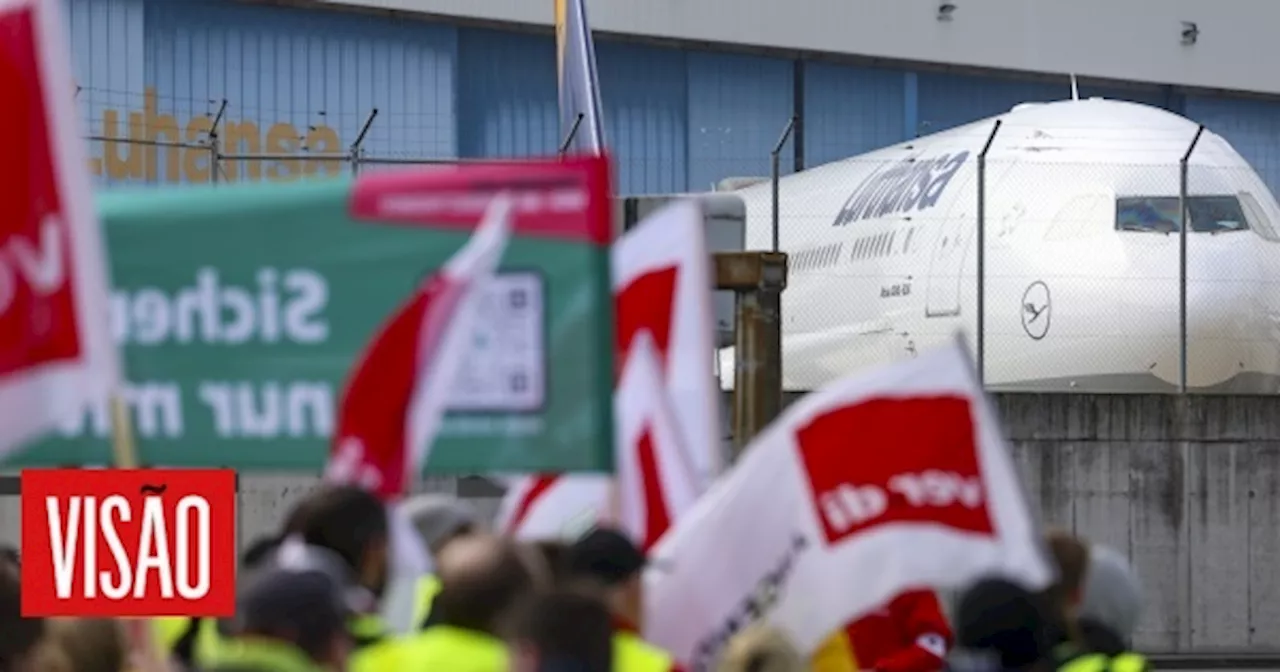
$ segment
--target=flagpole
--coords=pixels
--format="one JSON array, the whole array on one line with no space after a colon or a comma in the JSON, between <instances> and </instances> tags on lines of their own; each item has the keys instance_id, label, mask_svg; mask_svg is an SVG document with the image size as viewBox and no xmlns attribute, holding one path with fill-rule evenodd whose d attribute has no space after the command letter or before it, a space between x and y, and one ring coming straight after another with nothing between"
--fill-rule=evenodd
<instances>
[{"instance_id":1,"label":"flagpole","mask_svg":"<svg viewBox=\"0 0 1280 672\"><path fill-rule=\"evenodd\" d=\"M137 468L139 464L131 414L123 390L117 388L110 397L113 461L116 468L129 469Z\"/></svg>"}]
</instances>

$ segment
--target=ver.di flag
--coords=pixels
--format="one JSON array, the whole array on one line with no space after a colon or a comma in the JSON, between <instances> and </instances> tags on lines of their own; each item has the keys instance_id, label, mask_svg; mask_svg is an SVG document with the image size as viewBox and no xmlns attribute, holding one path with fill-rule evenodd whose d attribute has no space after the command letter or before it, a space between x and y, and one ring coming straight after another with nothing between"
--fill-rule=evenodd
<instances>
[{"instance_id":1,"label":"ver.di flag","mask_svg":"<svg viewBox=\"0 0 1280 672\"><path fill-rule=\"evenodd\" d=\"M387 499L398 499L412 486L424 465L448 404L449 393L471 337L478 299L497 268L511 234L511 200L504 194L491 201L484 218L465 246L428 279L383 325L352 372L342 399L331 457L325 475L330 481L359 484Z\"/></svg>"},{"instance_id":2,"label":"ver.di flag","mask_svg":"<svg viewBox=\"0 0 1280 672\"><path fill-rule=\"evenodd\" d=\"M806 656L831 632L911 587L959 587L983 575L998 573L1034 587L1044 587L1053 577L1016 469L972 369L964 346L958 342L906 362L838 381L792 405L747 448L741 461L684 516L652 551L667 567L647 575L646 639L668 650L691 670L709 670L731 635L761 616L789 634Z\"/></svg>"},{"instance_id":3,"label":"ver.di flag","mask_svg":"<svg viewBox=\"0 0 1280 672\"><path fill-rule=\"evenodd\" d=\"M108 322L108 280L98 219L95 215L79 125L74 114L73 85L58 2L31 0L0 0L0 86L6 100L0 108L0 140L7 153L3 171L4 194L0 201L0 458L53 429L55 424L106 398L119 385L119 365Z\"/></svg>"},{"instance_id":4,"label":"ver.di flag","mask_svg":"<svg viewBox=\"0 0 1280 672\"><path fill-rule=\"evenodd\" d=\"M611 252L615 293L618 382L615 390L617 491L611 488L613 480L604 475L572 475L542 474L511 479L498 519L499 528L525 539L571 536L602 516L619 522L645 547L657 541L666 528L696 500L721 468L719 418L713 357L710 272L701 207L696 200L687 199L660 209L614 243ZM643 428L655 409L663 409L670 431L646 434L623 428ZM637 356L654 358L656 378L627 373ZM632 389L655 379L657 388ZM662 399L643 400L647 394L661 395ZM648 344L646 349L636 347L642 341Z\"/></svg>"}]
</instances>

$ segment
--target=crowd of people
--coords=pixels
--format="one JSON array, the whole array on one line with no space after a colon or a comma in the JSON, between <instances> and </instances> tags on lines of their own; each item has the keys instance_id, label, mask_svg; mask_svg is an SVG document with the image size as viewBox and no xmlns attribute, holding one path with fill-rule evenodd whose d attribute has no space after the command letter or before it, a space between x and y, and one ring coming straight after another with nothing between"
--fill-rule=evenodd
<instances>
[{"instance_id":1,"label":"crowd of people","mask_svg":"<svg viewBox=\"0 0 1280 672\"><path fill-rule=\"evenodd\" d=\"M378 614L389 585L390 530L385 506L374 496L356 487L324 486L313 491L290 512L277 534L247 546L239 575L237 612L232 619L166 618L147 620L25 619L20 616L20 557L14 552L0 558L0 672L267 672L432 670L446 672L664 672L681 668L668 653L643 640L645 556L623 533L597 526L576 540L521 543L493 533L463 500L426 494L410 502L407 510L433 558L434 572L418 581L413 626L408 635L392 631ZM998 576L981 580L961 591L948 620L934 591L924 588L903 595L837 634L810 657L798 652L784 632L759 622L739 630L719 657L722 672L833 672L844 666L854 672L995 672L1002 669L1030 672L1143 672L1148 661L1127 649L1141 612L1140 586L1128 561L1115 550L1055 531L1044 544L1058 566L1059 581L1048 590L1034 592Z\"/></svg>"}]
</instances>

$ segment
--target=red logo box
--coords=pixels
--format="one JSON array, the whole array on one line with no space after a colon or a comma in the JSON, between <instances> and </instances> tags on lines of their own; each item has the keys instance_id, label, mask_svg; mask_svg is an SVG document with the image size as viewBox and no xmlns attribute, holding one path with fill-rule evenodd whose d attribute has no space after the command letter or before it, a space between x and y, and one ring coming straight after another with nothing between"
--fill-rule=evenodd
<instances>
[{"instance_id":1,"label":"red logo box","mask_svg":"<svg viewBox=\"0 0 1280 672\"><path fill-rule=\"evenodd\" d=\"M979 465L979 448L969 399L953 396L903 398L877 398L827 411L797 430L796 441L811 489L812 501L829 545L870 529L890 524L933 525L985 536L994 535L985 483Z\"/></svg>"},{"instance_id":2,"label":"red logo box","mask_svg":"<svg viewBox=\"0 0 1280 672\"><path fill-rule=\"evenodd\" d=\"M236 474L231 469L193 469L97 470L63 469L55 470L24 470L21 475L22 530L22 615L28 617L75 616L97 617L232 616L235 610L236 552L235 548Z\"/></svg>"}]
</instances>

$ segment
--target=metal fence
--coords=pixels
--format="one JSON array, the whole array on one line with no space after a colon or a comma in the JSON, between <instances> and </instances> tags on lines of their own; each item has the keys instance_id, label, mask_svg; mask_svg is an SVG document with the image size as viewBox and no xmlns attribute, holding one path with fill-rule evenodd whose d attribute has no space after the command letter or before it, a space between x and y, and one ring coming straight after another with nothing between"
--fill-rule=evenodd
<instances>
[{"instance_id":1,"label":"metal fence","mask_svg":"<svg viewBox=\"0 0 1280 672\"><path fill-rule=\"evenodd\" d=\"M363 145L379 114L376 108L369 112L353 141L342 151L330 150L339 143L335 132L329 137L319 137L325 129L311 128L300 136L292 126L281 125L288 137L271 128L265 143L257 125L226 121L227 102L222 100L217 111L199 131L195 140L186 142L156 138L178 137L177 127L143 128L125 138L91 134L86 140L99 148L91 162L92 173L110 183L160 183L214 184L250 181L290 182L360 173L387 167L460 163L467 160L432 156L375 156L366 152ZM263 144L291 147L296 151L257 152ZM312 143L322 145L325 151L310 151Z\"/></svg>"},{"instance_id":2,"label":"metal fence","mask_svg":"<svg viewBox=\"0 0 1280 672\"><path fill-rule=\"evenodd\" d=\"M783 304L787 331L830 339L829 345L803 353L786 350L784 386L791 390L814 389L841 373L905 357L950 338L957 329L969 332L981 373L991 389L1102 392L1280 393L1280 209L1267 185L1223 140L1193 127L1127 136L1125 129L1067 129L1052 137L1012 124L975 125L953 151L901 149L902 156L842 161L842 177L796 176L781 190L776 179L797 121L790 119L770 156L775 182L744 191L750 221L782 224L748 227L748 249L779 248L789 253L792 276ZM175 142L177 128L131 128L127 138L96 135L93 169L109 183L176 183L290 182L405 167L459 163L457 158L372 155L363 148L380 115L370 109L359 126L349 114L346 127L360 130L341 152L337 133L320 126L301 129L278 123L266 131L246 122L228 122L226 101L212 105L190 142ZM1104 158L1082 163L1080 149ZM286 146L286 152L243 151Z\"/></svg>"}]
</instances>

